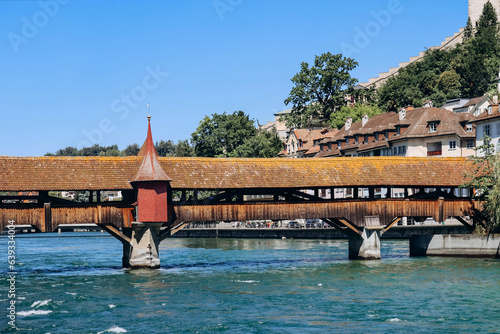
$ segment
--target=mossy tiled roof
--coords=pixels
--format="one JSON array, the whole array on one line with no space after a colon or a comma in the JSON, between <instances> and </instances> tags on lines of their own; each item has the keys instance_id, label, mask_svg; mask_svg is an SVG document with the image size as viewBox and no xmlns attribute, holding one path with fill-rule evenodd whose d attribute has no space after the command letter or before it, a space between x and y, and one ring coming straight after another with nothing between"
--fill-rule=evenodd
<instances>
[{"instance_id":1,"label":"mossy tiled roof","mask_svg":"<svg viewBox=\"0 0 500 334\"><path fill-rule=\"evenodd\" d=\"M275 158L271 159L203 158L172 158L158 158L162 169L172 178L171 187L178 189L226 189L249 188L297 188L367 186L452 186L457 186L465 182L465 171L471 172L471 163L465 158L423 158L389 157L289 159ZM77 190L117 190L132 189L129 182L137 172L142 162L142 157L0 157L0 191Z\"/></svg>"}]
</instances>

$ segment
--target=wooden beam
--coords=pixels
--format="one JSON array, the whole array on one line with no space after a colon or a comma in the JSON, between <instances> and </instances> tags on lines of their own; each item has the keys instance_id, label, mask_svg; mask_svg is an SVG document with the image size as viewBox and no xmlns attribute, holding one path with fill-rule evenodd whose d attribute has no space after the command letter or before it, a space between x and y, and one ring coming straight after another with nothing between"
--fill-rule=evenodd
<instances>
[{"instance_id":1,"label":"wooden beam","mask_svg":"<svg viewBox=\"0 0 500 334\"><path fill-rule=\"evenodd\" d=\"M380 236L382 235L399 222L402 218L403 217L395 217L391 222L380 231Z\"/></svg>"},{"instance_id":2,"label":"wooden beam","mask_svg":"<svg viewBox=\"0 0 500 334\"><path fill-rule=\"evenodd\" d=\"M318 196L308 194L304 192L296 190L291 190L286 192L289 194L298 197L306 198L307 199L317 201L324 201L324 199ZM316 194L316 191L315 192Z\"/></svg>"},{"instance_id":3,"label":"wooden beam","mask_svg":"<svg viewBox=\"0 0 500 334\"><path fill-rule=\"evenodd\" d=\"M102 224L98 224L98 226L106 231L119 240L124 244L130 244L131 241L132 240L116 228L117 227L112 224L108 223L100 223Z\"/></svg>"},{"instance_id":4,"label":"wooden beam","mask_svg":"<svg viewBox=\"0 0 500 334\"><path fill-rule=\"evenodd\" d=\"M173 235L187 226L190 222L184 222L175 226L162 230L160 234L160 241L161 241Z\"/></svg>"},{"instance_id":5,"label":"wooden beam","mask_svg":"<svg viewBox=\"0 0 500 334\"><path fill-rule=\"evenodd\" d=\"M51 232L53 231L52 220L52 215L51 204L49 203L44 203L44 222L45 232Z\"/></svg>"},{"instance_id":6,"label":"wooden beam","mask_svg":"<svg viewBox=\"0 0 500 334\"><path fill-rule=\"evenodd\" d=\"M348 228L352 231L360 235L362 235L362 233L358 227L352 223L347 219L342 217L343 218L337 218L338 221L343 225Z\"/></svg>"},{"instance_id":7,"label":"wooden beam","mask_svg":"<svg viewBox=\"0 0 500 334\"><path fill-rule=\"evenodd\" d=\"M456 219L466 227L471 233L474 229L474 224L472 223L467 222L466 220L459 216L454 216L455 220Z\"/></svg>"}]
</instances>

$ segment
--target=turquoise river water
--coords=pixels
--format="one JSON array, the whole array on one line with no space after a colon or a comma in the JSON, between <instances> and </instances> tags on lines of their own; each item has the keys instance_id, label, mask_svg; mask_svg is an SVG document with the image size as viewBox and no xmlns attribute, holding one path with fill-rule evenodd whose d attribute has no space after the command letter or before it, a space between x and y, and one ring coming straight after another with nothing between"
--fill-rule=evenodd
<instances>
[{"instance_id":1,"label":"turquoise river water","mask_svg":"<svg viewBox=\"0 0 500 334\"><path fill-rule=\"evenodd\" d=\"M347 240L196 239L170 239L163 241L160 247L162 265L160 270L129 270L121 268L122 244L105 233L65 233L57 234L16 235L15 281L9 281L8 252L8 237L0 236L0 278L0 330L8 333L500 333L500 261L493 259L435 258L409 258L408 241L382 241L382 261L347 261ZM8 289L15 288L15 329L10 325Z\"/></svg>"}]
</instances>

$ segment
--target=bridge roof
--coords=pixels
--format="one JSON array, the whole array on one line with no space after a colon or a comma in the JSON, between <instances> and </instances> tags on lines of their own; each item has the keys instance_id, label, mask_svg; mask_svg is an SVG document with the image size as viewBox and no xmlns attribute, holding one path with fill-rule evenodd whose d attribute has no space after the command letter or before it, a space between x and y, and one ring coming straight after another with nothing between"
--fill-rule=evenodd
<instances>
[{"instance_id":1,"label":"bridge roof","mask_svg":"<svg viewBox=\"0 0 500 334\"><path fill-rule=\"evenodd\" d=\"M171 185L173 189L234 189L257 188L315 188L361 186L415 186L444 187L457 186L466 182L465 172L472 174L472 163L465 158L426 158L380 157L285 159L281 158L265 159L217 158L170 158L158 158L162 169L172 178ZM130 182L140 168L142 157L0 157L0 191L77 190L121 190L132 189Z\"/></svg>"}]
</instances>

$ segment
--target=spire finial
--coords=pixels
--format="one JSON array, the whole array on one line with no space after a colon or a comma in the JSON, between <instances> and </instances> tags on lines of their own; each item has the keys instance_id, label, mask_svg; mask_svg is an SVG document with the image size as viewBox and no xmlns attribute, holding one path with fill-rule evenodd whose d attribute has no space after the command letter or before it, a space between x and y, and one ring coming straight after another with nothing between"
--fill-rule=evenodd
<instances>
[{"instance_id":1,"label":"spire finial","mask_svg":"<svg viewBox=\"0 0 500 334\"><path fill-rule=\"evenodd\" d=\"M147 117L149 122L151 118L150 113L150 105L149 101L147 105L148 111L148 116Z\"/></svg>"}]
</instances>

